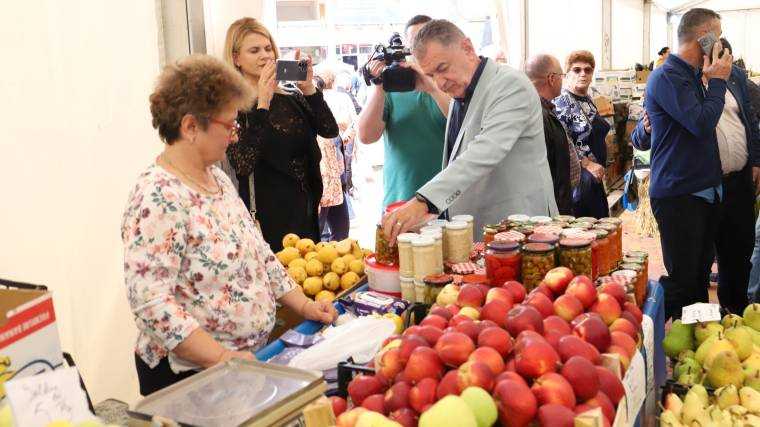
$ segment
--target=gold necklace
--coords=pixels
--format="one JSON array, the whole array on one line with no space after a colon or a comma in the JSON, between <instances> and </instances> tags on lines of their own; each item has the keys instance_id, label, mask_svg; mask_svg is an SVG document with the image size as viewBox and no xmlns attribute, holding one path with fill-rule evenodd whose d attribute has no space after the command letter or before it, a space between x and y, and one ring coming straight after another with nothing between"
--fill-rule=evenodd
<instances>
[{"instance_id":1,"label":"gold necklace","mask_svg":"<svg viewBox=\"0 0 760 427\"><path fill-rule=\"evenodd\" d=\"M213 195L220 193L221 189L217 181L217 186L216 190L211 190L201 183L197 181L187 174L182 170L172 163L167 156L164 152L161 156L165 162L172 168L176 170L184 177L190 181L195 185L199 187L208 194Z\"/></svg>"}]
</instances>

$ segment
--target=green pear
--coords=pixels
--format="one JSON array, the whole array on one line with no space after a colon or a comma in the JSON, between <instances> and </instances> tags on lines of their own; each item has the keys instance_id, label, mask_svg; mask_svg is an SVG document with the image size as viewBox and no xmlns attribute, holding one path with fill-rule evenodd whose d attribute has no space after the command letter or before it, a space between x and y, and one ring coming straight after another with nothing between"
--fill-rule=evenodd
<instances>
[{"instance_id":1,"label":"green pear","mask_svg":"<svg viewBox=\"0 0 760 427\"><path fill-rule=\"evenodd\" d=\"M744 386L739 391L739 395L742 406L746 408L750 412L756 413L760 413L760 392L750 387Z\"/></svg>"},{"instance_id":2,"label":"green pear","mask_svg":"<svg viewBox=\"0 0 760 427\"><path fill-rule=\"evenodd\" d=\"M743 417L743 426L760 426L760 416L758 416L754 414L748 414Z\"/></svg>"},{"instance_id":3,"label":"green pear","mask_svg":"<svg viewBox=\"0 0 760 427\"><path fill-rule=\"evenodd\" d=\"M717 335L713 335L706 339L703 343L699 345L695 354L695 358L697 362L699 362L701 366L704 366L705 357L712 346L712 343L716 341L718 337Z\"/></svg>"},{"instance_id":4,"label":"green pear","mask_svg":"<svg viewBox=\"0 0 760 427\"><path fill-rule=\"evenodd\" d=\"M708 322L704 323L698 323L694 329L694 335L697 341L697 345L701 345L705 340L711 336L723 331L723 326L718 322Z\"/></svg>"},{"instance_id":5,"label":"green pear","mask_svg":"<svg viewBox=\"0 0 760 427\"><path fill-rule=\"evenodd\" d=\"M498 420L498 412L497 407L493 399L489 393L480 387L468 387L462 392L460 396L468 405L475 416L478 426L479 427L490 427Z\"/></svg>"},{"instance_id":6,"label":"green pear","mask_svg":"<svg viewBox=\"0 0 760 427\"><path fill-rule=\"evenodd\" d=\"M681 419L684 424L691 425L694 420L702 420L708 416L705 405L700 395L695 392L693 393L691 389L685 396L681 414Z\"/></svg>"},{"instance_id":7,"label":"green pear","mask_svg":"<svg viewBox=\"0 0 760 427\"><path fill-rule=\"evenodd\" d=\"M716 339L712 341L710 347L705 355L704 362L702 363L703 369L708 370L712 365L714 361L716 356L724 351L729 351L736 355L738 360L738 356L734 347L733 344L720 333L716 337Z\"/></svg>"},{"instance_id":8,"label":"green pear","mask_svg":"<svg viewBox=\"0 0 760 427\"><path fill-rule=\"evenodd\" d=\"M421 415L419 419L419 427L478 427L476 418L469 406L460 396L448 395L434 404Z\"/></svg>"},{"instance_id":9,"label":"green pear","mask_svg":"<svg viewBox=\"0 0 760 427\"><path fill-rule=\"evenodd\" d=\"M750 327L745 325L744 327L749 331L752 337L753 343L756 346L760 346L760 331L758 331Z\"/></svg>"},{"instance_id":10,"label":"green pear","mask_svg":"<svg viewBox=\"0 0 760 427\"><path fill-rule=\"evenodd\" d=\"M742 366L744 371L747 376L753 375L758 372L760 372L760 353L754 353L742 361Z\"/></svg>"},{"instance_id":11,"label":"green pear","mask_svg":"<svg viewBox=\"0 0 760 427\"><path fill-rule=\"evenodd\" d=\"M740 404L740 400L737 387L733 384L719 388L715 392L716 400L718 405L721 409L725 409L732 405Z\"/></svg>"},{"instance_id":12,"label":"green pear","mask_svg":"<svg viewBox=\"0 0 760 427\"><path fill-rule=\"evenodd\" d=\"M696 371L689 369L688 371L681 374L677 379L677 383L687 386L691 386L702 383L704 377L704 373L700 370Z\"/></svg>"},{"instance_id":13,"label":"green pear","mask_svg":"<svg viewBox=\"0 0 760 427\"><path fill-rule=\"evenodd\" d=\"M688 393L692 393L696 395L700 400L705 408L709 403L709 399L707 391L705 387L701 384L698 384L691 387Z\"/></svg>"},{"instance_id":14,"label":"green pear","mask_svg":"<svg viewBox=\"0 0 760 427\"><path fill-rule=\"evenodd\" d=\"M754 372L756 373L750 375L745 375L745 378L744 385L752 388L760 392L760 372ZM745 373L746 374L746 370Z\"/></svg>"},{"instance_id":15,"label":"green pear","mask_svg":"<svg viewBox=\"0 0 760 427\"><path fill-rule=\"evenodd\" d=\"M730 414L722 410L718 405L712 405L708 408L708 412L710 417L710 423L715 427L732 427L732 420Z\"/></svg>"},{"instance_id":16,"label":"green pear","mask_svg":"<svg viewBox=\"0 0 760 427\"><path fill-rule=\"evenodd\" d=\"M726 339L730 340L736 351L737 355L740 360L744 360L752 354L753 350L753 344L752 337L747 328L743 327L738 327L726 329L724 333Z\"/></svg>"},{"instance_id":17,"label":"green pear","mask_svg":"<svg viewBox=\"0 0 760 427\"><path fill-rule=\"evenodd\" d=\"M757 331L760 331L760 303L755 303L747 306L743 313L744 325L748 326L752 328Z\"/></svg>"},{"instance_id":18,"label":"green pear","mask_svg":"<svg viewBox=\"0 0 760 427\"><path fill-rule=\"evenodd\" d=\"M663 407L666 410L670 411L680 420L683 402L677 394L673 393L669 393L665 399L665 403Z\"/></svg>"},{"instance_id":19,"label":"green pear","mask_svg":"<svg viewBox=\"0 0 760 427\"><path fill-rule=\"evenodd\" d=\"M678 362L674 368L673 372L673 376L676 378L680 377L683 374L690 370L693 371L702 371L702 367L695 359L691 358L687 358L682 361Z\"/></svg>"},{"instance_id":20,"label":"green pear","mask_svg":"<svg viewBox=\"0 0 760 427\"><path fill-rule=\"evenodd\" d=\"M743 384L745 376L741 366L741 364L734 350L718 352L706 373L706 378L712 387L717 388L732 384L740 388Z\"/></svg>"},{"instance_id":21,"label":"green pear","mask_svg":"<svg viewBox=\"0 0 760 427\"><path fill-rule=\"evenodd\" d=\"M726 409L732 416L733 417L741 417L747 414L749 412L748 411L744 406L740 405L733 405Z\"/></svg>"},{"instance_id":22,"label":"green pear","mask_svg":"<svg viewBox=\"0 0 760 427\"><path fill-rule=\"evenodd\" d=\"M683 325L680 320L675 320L672 325L670 330L666 335L662 343L666 355L672 358L677 358L682 351L690 350L694 348L693 331L693 325Z\"/></svg>"},{"instance_id":23,"label":"green pear","mask_svg":"<svg viewBox=\"0 0 760 427\"><path fill-rule=\"evenodd\" d=\"M681 361L688 358L695 358L696 354L694 350L692 349L688 349L690 350L685 350L678 354L677 361Z\"/></svg>"},{"instance_id":24,"label":"green pear","mask_svg":"<svg viewBox=\"0 0 760 427\"><path fill-rule=\"evenodd\" d=\"M678 416L676 416L673 412L669 410L664 410L660 415L660 427L684 427L684 424L681 423Z\"/></svg>"},{"instance_id":25,"label":"green pear","mask_svg":"<svg viewBox=\"0 0 760 427\"><path fill-rule=\"evenodd\" d=\"M733 327L739 326L743 326L743 318L736 314L726 314L721 321L721 325L726 329Z\"/></svg>"}]
</instances>

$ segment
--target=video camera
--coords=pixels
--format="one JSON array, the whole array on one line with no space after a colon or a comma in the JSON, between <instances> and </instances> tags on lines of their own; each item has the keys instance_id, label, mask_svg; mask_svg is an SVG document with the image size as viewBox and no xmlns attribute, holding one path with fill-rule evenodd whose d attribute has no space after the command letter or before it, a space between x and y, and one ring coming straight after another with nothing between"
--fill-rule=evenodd
<instances>
[{"instance_id":1,"label":"video camera","mask_svg":"<svg viewBox=\"0 0 760 427\"><path fill-rule=\"evenodd\" d=\"M411 55L409 49L404 47L399 33L393 33L390 39L388 47L381 45L377 45L374 52L362 69L362 74L367 85L373 84L378 85L382 84L383 88L386 92L405 92L415 90L416 73L413 69L403 67L399 64L406 61L406 56ZM386 65L380 76L376 77L372 76L369 67L369 63L374 60L383 61Z\"/></svg>"}]
</instances>

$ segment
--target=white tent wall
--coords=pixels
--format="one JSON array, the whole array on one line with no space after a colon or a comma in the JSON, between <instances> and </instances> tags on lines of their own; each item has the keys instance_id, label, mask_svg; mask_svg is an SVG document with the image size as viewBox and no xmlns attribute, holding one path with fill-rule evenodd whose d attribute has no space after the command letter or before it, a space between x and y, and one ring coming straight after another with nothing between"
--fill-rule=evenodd
<instances>
[{"instance_id":1,"label":"white tent wall","mask_svg":"<svg viewBox=\"0 0 760 427\"><path fill-rule=\"evenodd\" d=\"M162 146L150 124L148 97L160 66L155 1L30 0L14 2L0 14L0 49L7 62L0 72L0 92L5 100L0 106L2 166L0 170L0 237L0 277L47 285L52 291L63 349L73 354L95 402L112 396L132 403L138 395L134 370L133 349L136 332L129 310L123 281L120 223L127 196L139 173L151 163Z\"/></svg>"},{"instance_id":2,"label":"white tent wall","mask_svg":"<svg viewBox=\"0 0 760 427\"><path fill-rule=\"evenodd\" d=\"M529 0L528 5L528 56L540 53L546 53L556 56L563 65L568 54L574 50L585 49L593 53L598 64L601 64L602 42L602 9L600 0Z\"/></svg>"},{"instance_id":3,"label":"white tent wall","mask_svg":"<svg viewBox=\"0 0 760 427\"><path fill-rule=\"evenodd\" d=\"M643 49L644 3L640 0L613 0L611 4L611 57L612 61L611 66L614 69L628 69L633 67L635 63L639 63L643 62Z\"/></svg>"}]
</instances>

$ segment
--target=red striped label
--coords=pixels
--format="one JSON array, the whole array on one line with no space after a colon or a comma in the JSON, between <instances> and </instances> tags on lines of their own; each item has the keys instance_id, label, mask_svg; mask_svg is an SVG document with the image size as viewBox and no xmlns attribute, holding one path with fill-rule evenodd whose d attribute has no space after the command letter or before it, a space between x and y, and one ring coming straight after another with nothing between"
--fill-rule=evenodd
<instances>
[{"instance_id":1,"label":"red striped label","mask_svg":"<svg viewBox=\"0 0 760 427\"><path fill-rule=\"evenodd\" d=\"M52 299L48 297L44 300L25 310L14 315L5 326L0 329L0 349L12 344L55 322L55 316Z\"/></svg>"}]
</instances>

